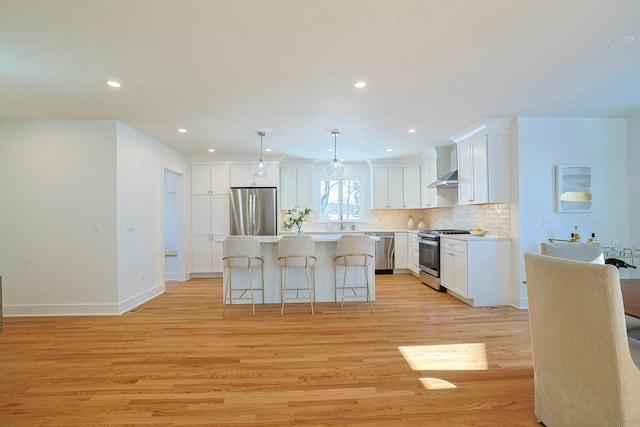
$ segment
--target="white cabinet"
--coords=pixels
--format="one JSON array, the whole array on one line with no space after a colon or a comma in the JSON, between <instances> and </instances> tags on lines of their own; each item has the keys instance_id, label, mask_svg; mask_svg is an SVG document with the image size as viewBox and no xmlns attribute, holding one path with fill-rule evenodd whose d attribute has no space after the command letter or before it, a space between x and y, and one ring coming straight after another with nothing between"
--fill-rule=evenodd
<instances>
[{"instance_id":1,"label":"white cabinet","mask_svg":"<svg viewBox=\"0 0 640 427\"><path fill-rule=\"evenodd\" d=\"M429 188L428 185L432 183L445 174L451 171L450 152L453 149L447 145L442 147L433 147L428 152L428 158L421 164L421 208L452 207L457 197L456 188Z\"/></svg>"},{"instance_id":2,"label":"white cabinet","mask_svg":"<svg viewBox=\"0 0 640 427\"><path fill-rule=\"evenodd\" d=\"M387 167L375 166L372 169L372 209L419 209L421 206L421 172L419 164L414 166L391 166Z\"/></svg>"},{"instance_id":3,"label":"white cabinet","mask_svg":"<svg viewBox=\"0 0 640 427\"><path fill-rule=\"evenodd\" d=\"M449 290L454 292L465 298L468 298L467 273L467 251L466 242L455 241L455 240L441 238L440 244L441 244L440 264L441 274L441 285Z\"/></svg>"},{"instance_id":4,"label":"white cabinet","mask_svg":"<svg viewBox=\"0 0 640 427\"><path fill-rule=\"evenodd\" d=\"M508 134L511 120L505 119L491 119L482 122L460 133L461 137L452 137L458 147L458 201L460 205L467 205L487 203L502 203L510 201L510 155L509 138Z\"/></svg>"},{"instance_id":5,"label":"white cabinet","mask_svg":"<svg viewBox=\"0 0 640 427\"><path fill-rule=\"evenodd\" d=\"M313 204L313 198L312 167L293 167L287 166L280 168L280 209L287 210L297 208L312 208Z\"/></svg>"},{"instance_id":6,"label":"white cabinet","mask_svg":"<svg viewBox=\"0 0 640 427\"><path fill-rule=\"evenodd\" d=\"M474 237L468 238L441 237L440 242L441 246L440 250L441 284L453 295L474 306L506 305L510 303L510 240L506 238L492 238Z\"/></svg>"},{"instance_id":7,"label":"white cabinet","mask_svg":"<svg viewBox=\"0 0 640 427\"><path fill-rule=\"evenodd\" d=\"M399 209L403 208L404 184L404 176L402 167L372 167L372 209Z\"/></svg>"},{"instance_id":8,"label":"white cabinet","mask_svg":"<svg viewBox=\"0 0 640 427\"><path fill-rule=\"evenodd\" d=\"M409 269L415 276L419 276L419 245L417 233L410 232L407 233L408 237L408 243L407 248Z\"/></svg>"},{"instance_id":9,"label":"white cabinet","mask_svg":"<svg viewBox=\"0 0 640 427\"><path fill-rule=\"evenodd\" d=\"M403 167L403 194L404 198L403 203L403 208L416 209L420 208L421 186L421 181L420 177L421 175L420 166L416 165L417 166L407 166Z\"/></svg>"},{"instance_id":10,"label":"white cabinet","mask_svg":"<svg viewBox=\"0 0 640 427\"><path fill-rule=\"evenodd\" d=\"M279 183L279 165L268 163L268 175L265 177L253 177L253 164L233 164L229 165L229 183L231 187L249 187L253 186L258 187L277 187Z\"/></svg>"},{"instance_id":11,"label":"white cabinet","mask_svg":"<svg viewBox=\"0 0 640 427\"><path fill-rule=\"evenodd\" d=\"M408 255L407 250L408 246L407 241L407 232L398 232L394 234L394 269L406 269L409 267L408 262Z\"/></svg>"},{"instance_id":12,"label":"white cabinet","mask_svg":"<svg viewBox=\"0 0 640 427\"><path fill-rule=\"evenodd\" d=\"M192 195L192 273L221 273L223 269L222 260L222 243L216 242L229 234L229 194L219 195Z\"/></svg>"},{"instance_id":13,"label":"white cabinet","mask_svg":"<svg viewBox=\"0 0 640 427\"><path fill-rule=\"evenodd\" d=\"M191 165L191 191L192 195L211 194L228 194L229 190L229 167L225 164L208 164L204 165Z\"/></svg>"}]
</instances>

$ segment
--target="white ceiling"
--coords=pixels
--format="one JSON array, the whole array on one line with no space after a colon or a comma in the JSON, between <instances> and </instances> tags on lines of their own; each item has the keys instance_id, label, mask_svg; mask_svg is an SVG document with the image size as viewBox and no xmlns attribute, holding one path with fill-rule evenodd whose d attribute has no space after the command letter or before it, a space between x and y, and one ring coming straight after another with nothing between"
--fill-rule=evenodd
<instances>
[{"instance_id":1,"label":"white ceiling","mask_svg":"<svg viewBox=\"0 0 640 427\"><path fill-rule=\"evenodd\" d=\"M257 130L265 130L264 146L275 150L264 155L266 161L286 156L331 160L332 130L339 129L338 155L347 161L416 155L430 146L449 145L448 138L481 118L527 116L598 117L628 117L640 115L640 0L165 0L0 0L0 119L116 119L186 153L222 158L240 153L255 157L261 148ZM621 49L607 48L615 39L634 34L636 41ZM123 86L115 91L104 84L109 79L119 80ZM363 79L367 88L357 90L353 85ZM176 131L181 127L189 131L183 135Z\"/></svg>"}]
</instances>

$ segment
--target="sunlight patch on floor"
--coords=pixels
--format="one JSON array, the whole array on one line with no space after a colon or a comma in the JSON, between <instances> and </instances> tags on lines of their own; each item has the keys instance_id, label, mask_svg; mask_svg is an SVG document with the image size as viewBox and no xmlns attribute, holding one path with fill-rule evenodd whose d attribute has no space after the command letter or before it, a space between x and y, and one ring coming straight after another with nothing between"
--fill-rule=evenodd
<instances>
[{"instance_id":1,"label":"sunlight patch on floor","mask_svg":"<svg viewBox=\"0 0 640 427\"><path fill-rule=\"evenodd\" d=\"M462 344L451 344L435 345L413 346L402 346L398 348L402 355L413 370L425 371L430 370L484 370L488 369L486 350L484 343L466 343Z\"/></svg>"},{"instance_id":2,"label":"sunlight patch on floor","mask_svg":"<svg viewBox=\"0 0 640 427\"><path fill-rule=\"evenodd\" d=\"M431 390L453 389L458 387L453 384L445 380L437 378L420 378L420 381L426 389Z\"/></svg>"}]
</instances>

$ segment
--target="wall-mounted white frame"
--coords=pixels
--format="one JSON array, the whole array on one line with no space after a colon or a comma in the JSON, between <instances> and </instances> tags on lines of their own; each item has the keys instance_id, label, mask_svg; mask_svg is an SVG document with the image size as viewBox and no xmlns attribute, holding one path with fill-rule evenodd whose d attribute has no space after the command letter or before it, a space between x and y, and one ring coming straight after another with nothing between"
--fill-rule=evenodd
<instances>
[{"instance_id":1,"label":"wall-mounted white frame","mask_svg":"<svg viewBox=\"0 0 640 427\"><path fill-rule=\"evenodd\" d=\"M592 168L588 165L566 165L560 164L556 166L556 185L555 192L556 212L563 213L572 212L576 213L585 212L592 212L593 196L591 191L592 177Z\"/></svg>"}]
</instances>

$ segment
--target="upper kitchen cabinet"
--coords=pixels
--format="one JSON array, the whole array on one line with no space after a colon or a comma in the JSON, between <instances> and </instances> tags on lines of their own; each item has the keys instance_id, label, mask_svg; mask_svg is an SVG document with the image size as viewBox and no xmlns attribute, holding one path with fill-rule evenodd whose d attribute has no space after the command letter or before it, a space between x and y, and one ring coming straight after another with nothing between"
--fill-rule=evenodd
<instances>
[{"instance_id":1,"label":"upper kitchen cabinet","mask_svg":"<svg viewBox=\"0 0 640 427\"><path fill-rule=\"evenodd\" d=\"M223 194L228 194L229 188L229 166L225 164L206 164L202 165L191 165L191 189L192 195Z\"/></svg>"},{"instance_id":2,"label":"upper kitchen cabinet","mask_svg":"<svg viewBox=\"0 0 640 427\"><path fill-rule=\"evenodd\" d=\"M455 135L451 139L457 144L458 156L458 201L460 205L467 205L489 203L502 203L510 201L510 152L509 131L512 119L486 119L474 125Z\"/></svg>"},{"instance_id":3,"label":"upper kitchen cabinet","mask_svg":"<svg viewBox=\"0 0 640 427\"><path fill-rule=\"evenodd\" d=\"M312 208L313 204L313 193L312 174L313 170L311 166L298 167L288 166L280 167L280 209L287 210L297 208L303 209L307 207Z\"/></svg>"},{"instance_id":4,"label":"upper kitchen cabinet","mask_svg":"<svg viewBox=\"0 0 640 427\"><path fill-rule=\"evenodd\" d=\"M229 173L230 187L278 187L279 183L279 168L278 164L268 163L268 175L265 177L253 177L253 164L231 164L229 167Z\"/></svg>"},{"instance_id":5,"label":"upper kitchen cabinet","mask_svg":"<svg viewBox=\"0 0 640 427\"><path fill-rule=\"evenodd\" d=\"M443 146L439 147L434 147L428 150L421 166L421 208L452 207L457 194L455 187L437 187L429 188L429 184L433 183L441 177L452 170L451 151L456 147ZM455 164L453 169L458 168Z\"/></svg>"},{"instance_id":6,"label":"upper kitchen cabinet","mask_svg":"<svg viewBox=\"0 0 640 427\"><path fill-rule=\"evenodd\" d=\"M420 208L421 196L421 176L420 165L408 166L403 167L403 194L404 198L402 207L410 209L416 209Z\"/></svg>"},{"instance_id":7,"label":"upper kitchen cabinet","mask_svg":"<svg viewBox=\"0 0 640 427\"><path fill-rule=\"evenodd\" d=\"M404 176L402 167L372 167L372 209L400 209L404 207Z\"/></svg>"}]
</instances>

